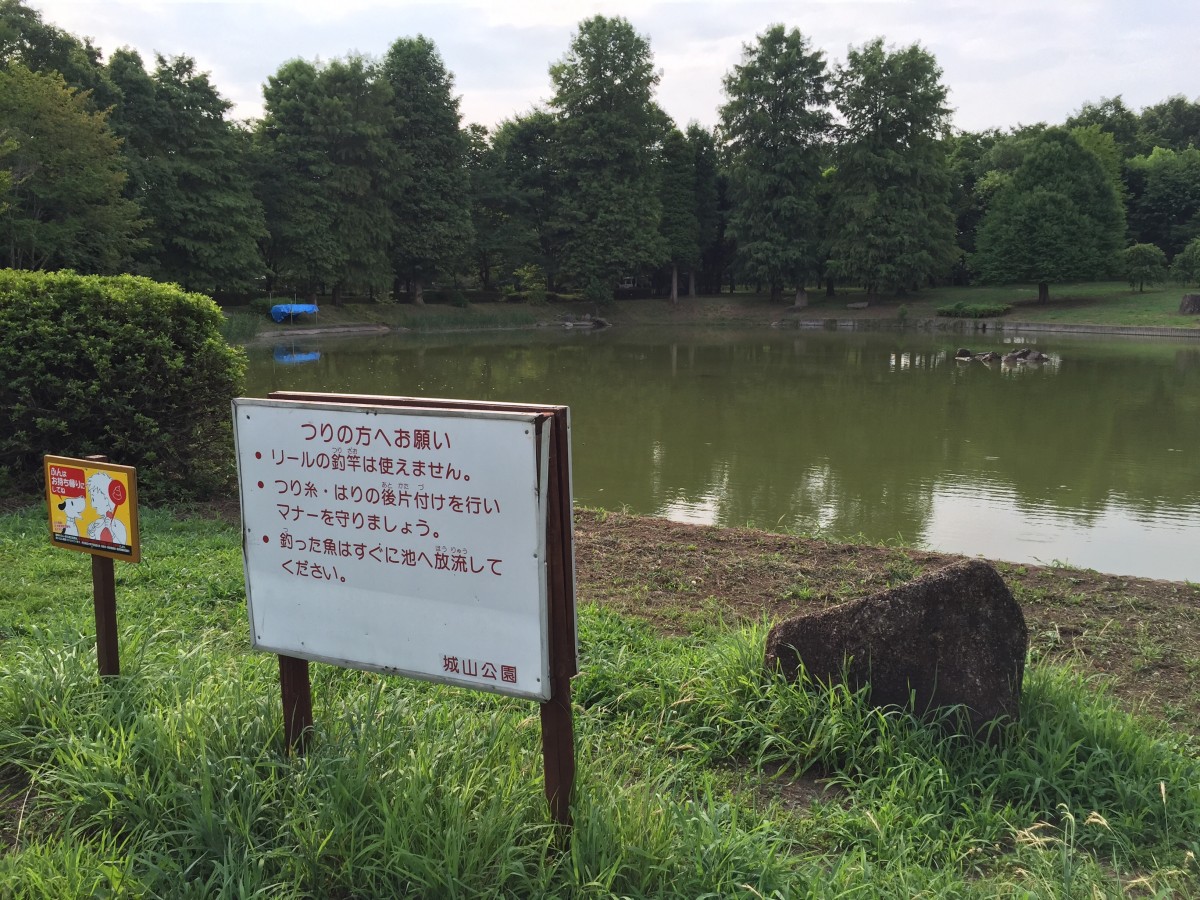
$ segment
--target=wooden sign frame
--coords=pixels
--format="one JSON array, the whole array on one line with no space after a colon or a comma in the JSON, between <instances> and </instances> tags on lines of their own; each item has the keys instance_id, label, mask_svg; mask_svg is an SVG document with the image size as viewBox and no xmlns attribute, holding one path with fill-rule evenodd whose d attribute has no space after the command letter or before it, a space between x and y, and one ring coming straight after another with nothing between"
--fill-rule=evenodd
<instances>
[{"instance_id":1,"label":"wooden sign frame","mask_svg":"<svg viewBox=\"0 0 1200 900\"><path fill-rule=\"evenodd\" d=\"M50 539L55 546L102 557L134 563L140 560L140 543L136 467L108 463L106 456L92 456L81 458L46 455L43 460L46 496L50 523ZM53 470L79 470L83 483L98 475L107 477L108 490L104 491L104 481L96 491L81 483L80 490L93 497L100 495L105 505L111 506L110 517L123 505L127 510L115 520L126 531L126 543L113 543L81 534L78 529L58 531L55 526L63 524L54 511L59 505L54 502L54 497L63 497L64 504L68 499L64 494L53 492ZM69 512L64 515L68 525L74 526L75 522ZM80 495L80 499L86 509L84 498ZM115 491L118 496L110 500Z\"/></svg>"},{"instance_id":2,"label":"wooden sign frame","mask_svg":"<svg viewBox=\"0 0 1200 900\"><path fill-rule=\"evenodd\" d=\"M386 407L417 410L450 410L532 414L539 437L549 429L548 458L536 462L546 467L546 584L549 661L549 698L540 704L545 790L552 819L561 826L570 827L575 768L573 723L570 680L578 672L569 423L569 409L562 406L480 402L458 400L280 391L268 394L267 400ZM304 752L313 724L309 660L280 654L279 664L285 743L289 749ZM540 456L543 441L535 441Z\"/></svg>"}]
</instances>

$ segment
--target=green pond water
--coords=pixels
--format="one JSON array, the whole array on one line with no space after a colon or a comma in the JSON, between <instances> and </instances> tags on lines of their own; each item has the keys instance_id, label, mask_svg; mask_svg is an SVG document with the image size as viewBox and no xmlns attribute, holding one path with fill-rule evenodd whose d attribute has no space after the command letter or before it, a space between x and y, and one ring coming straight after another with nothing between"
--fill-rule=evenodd
<instances>
[{"instance_id":1,"label":"green pond water","mask_svg":"<svg viewBox=\"0 0 1200 900\"><path fill-rule=\"evenodd\" d=\"M287 340L249 347L248 396L284 389L565 404L571 407L575 502L699 523L817 532L840 538L897 539L925 547L1018 562L1063 563L1114 573L1200 581L1200 342L1187 339L1102 339L1043 334L1008 338L901 332L615 329L600 331L545 329L497 334L349 336ZM1012 350L1013 344L1035 347L1052 357L1046 364L1009 366L953 360L956 348Z\"/></svg>"}]
</instances>

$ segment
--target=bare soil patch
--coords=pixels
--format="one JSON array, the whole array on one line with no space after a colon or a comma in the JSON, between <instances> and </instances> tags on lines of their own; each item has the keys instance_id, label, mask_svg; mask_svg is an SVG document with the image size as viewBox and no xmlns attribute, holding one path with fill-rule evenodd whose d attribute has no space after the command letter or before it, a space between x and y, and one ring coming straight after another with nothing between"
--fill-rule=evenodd
<instances>
[{"instance_id":1,"label":"bare soil patch","mask_svg":"<svg viewBox=\"0 0 1200 900\"><path fill-rule=\"evenodd\" d=\"M603 604L648 621L665 632L680 634L703 630L718 622L775 621L867 595L960 560L961 556L897 547L843 544L754 530L697 526L611 512L578 510L575 534L579 602ZM1091 570L994 563L1025 613L1035 657L1067 661L1086 674L1100 676L1126 708L1151 716L1190 736L1200 735L1200 585L1103 574Z\"/></svg>"}]
</instances>

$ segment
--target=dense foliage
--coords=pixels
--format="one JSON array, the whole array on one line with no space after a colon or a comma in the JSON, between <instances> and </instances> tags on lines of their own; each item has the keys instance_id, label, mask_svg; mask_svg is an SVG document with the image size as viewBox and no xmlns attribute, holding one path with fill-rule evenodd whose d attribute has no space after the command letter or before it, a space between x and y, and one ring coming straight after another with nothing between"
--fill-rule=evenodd
<instances>
[{"instance_id":1,"label":"dense foliage","mask_svg":"<svg viewBox=\"0 0 1200 900\"><path fill-rule=\"evenodd\" d=\"M739 262L746 275L769 283L773 297L780 295L783 284L795 285L797 306L805 300L805 284L818 270L822 223L817 199L831 123L828 76L823 53L812 50L810 41L796 29L788 31L778 25L759 36L755 46L744 46L742 60L725 79L726 104L721 108L721 134L726 146L731 201L729 233L737 242Z\"/></svg>"},{"instance_id":2,"label":"dense foliage","mask_svg":"<svg viewBox=\"0 0 1200 900\"><path fill-rule=\"evenodd\" d=\"M654 68L649 42L624 19L596 16L581 23L566 55L549 69L555 92L550 105L559 112L558 157L563 187L560 215L565 236L564 259L565 268L588 297L601 300L611 297L612 287L624 274L662 262L670 253L659 231L662 207L653 150L666 138L668 119L652 98L660 76Z\"/></svg>"},{"instance_id":3,"label":"dense foliage","mask_svg":"<svg viewBox=\"0 0 1200 900\"><path fill-rule=\"evenodd\" d=\"M1131 286L1136 286L1142 292L1146 283L1155 284L1165 280L1168 272L1166 256L1160 248L1151 244L1134 244L1123 251L1121 257L1124 273Z\"/></svg>"},{"instance_id":4,"label":"dense foliage","mask_svg":"<svg viewBox=\"0 0 1200 900\"><path fill-rule=\"evenodd\" d=\"M1019 166L997 191L977 233L977 248L972 263L984 280L1001 283L1037 282L1040 301L1047 301L1049 284L1103 278L1113 273L1124 234L1124 216L1118 196L1099 159L1065 129L1049 129L1032 140Z\"/></svg>"},{"instance_id":5,"label":"dense foliage","mask_svg":"<svg viewBox=\"0 0 1200 900\"><path fill-rule=\"evenodd\" d=\"M945 276L957 256L945 140L949 125L946 88L941 84L941 72L931 54L916 44L899 50L889 49L878 39L860 48L851 48L835 79L836 104L843 120L839 128L829 225L830 269L839 278L863 285L869 293L917 289Z\"/></svg>"},{"instance_id":6,"label":"dense foliage","mask_svg":"<svg viewBox=\"0 0 1200 900\"><path fill-rule=\"evenodd\" d=\"M807 284L859 286L870 292L901 292L935 284L1036 278L1045 286L1065 278L1121 275L1120 249L1135 244L1154 244L1183 278L1189 267L1173 265L1200 227L1200 102L1176 96L1135 112L1119 96L1086 103L1065 122L955 134L938 61L921 45L895 47L878 38L828 62L806 33L778 24L761 33L727 74L717 130L671 122L655 99L660 77L649 40L622 17L594 16L581 22L564 54L549 66L548 102L491 128L462 121L453 78L432 41L422 35L398 37L384 57L285 62L264 84L265 113L259 121L231 121L229 103L189 56L156 57L149 68L134 51L119 48L106 59L100 48L53 25L21 0L0 0L0 264L27 269L73 268L84 273L130 272L218 295L261 292L421 301L426 289L474 287L509 296L540 270L546 291L609 299L619 286L677 297L684 277L690 293L746 285L781 298L786 286L802 304ZM1045 133L1072 137L1090 179L1099 168L1127 225L1105 212L1099 238L1095 218L1037 157L1045 157Z\"/></svg>"},{"instance_id":7,"label":"dense foliage","mask_svg":"<svg viewBox=\"0 0 1200 900\"><path fill-rule=\"evenodd\" d=\"M0 476L14 480L19 488L34 489L40 484L43 453L77 456L106 453L114 462L137 466L145 495L156 500L204 496L227 485L232 466L230 401L241 389L245 358L220 336L221 312L209 298L135 276L82 276L71 273L38 273L0 269Z\"/></svg>"},{"instance_id":8,"label":"dense foliage","mask_svg":"<svg viewBox=\"0 0 1200 900\"><path fill-rule=\"evenodd\" d=\"M141 229L137 206L121 195L126 179L117 139L107 127L104 114L92 110L85 96L71 90L57 72L35 73L18 63L0 71L0 161L7 172L4 208L0 215L0 265L24 269L75 268L99 272L120 272L139 243L136 236Z\"/></svg>"}]
</instances>

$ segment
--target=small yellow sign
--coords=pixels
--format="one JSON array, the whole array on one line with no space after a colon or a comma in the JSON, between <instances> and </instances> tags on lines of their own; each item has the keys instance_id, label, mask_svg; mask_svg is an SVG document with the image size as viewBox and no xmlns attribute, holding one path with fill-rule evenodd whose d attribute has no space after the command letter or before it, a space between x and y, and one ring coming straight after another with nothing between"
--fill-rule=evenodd
<instances>
[{"instance_id":1,"label":"small yellow sign","mask_svg":"<svg viewBox=\"0 0 1200 900\"><path fill-rule=\"evenodd\" d=\"M92 554L136 563L140 559L135 468L83 459L45 456L44 463L51 540L54 545Z\"/></svg>"}]
</instances>

